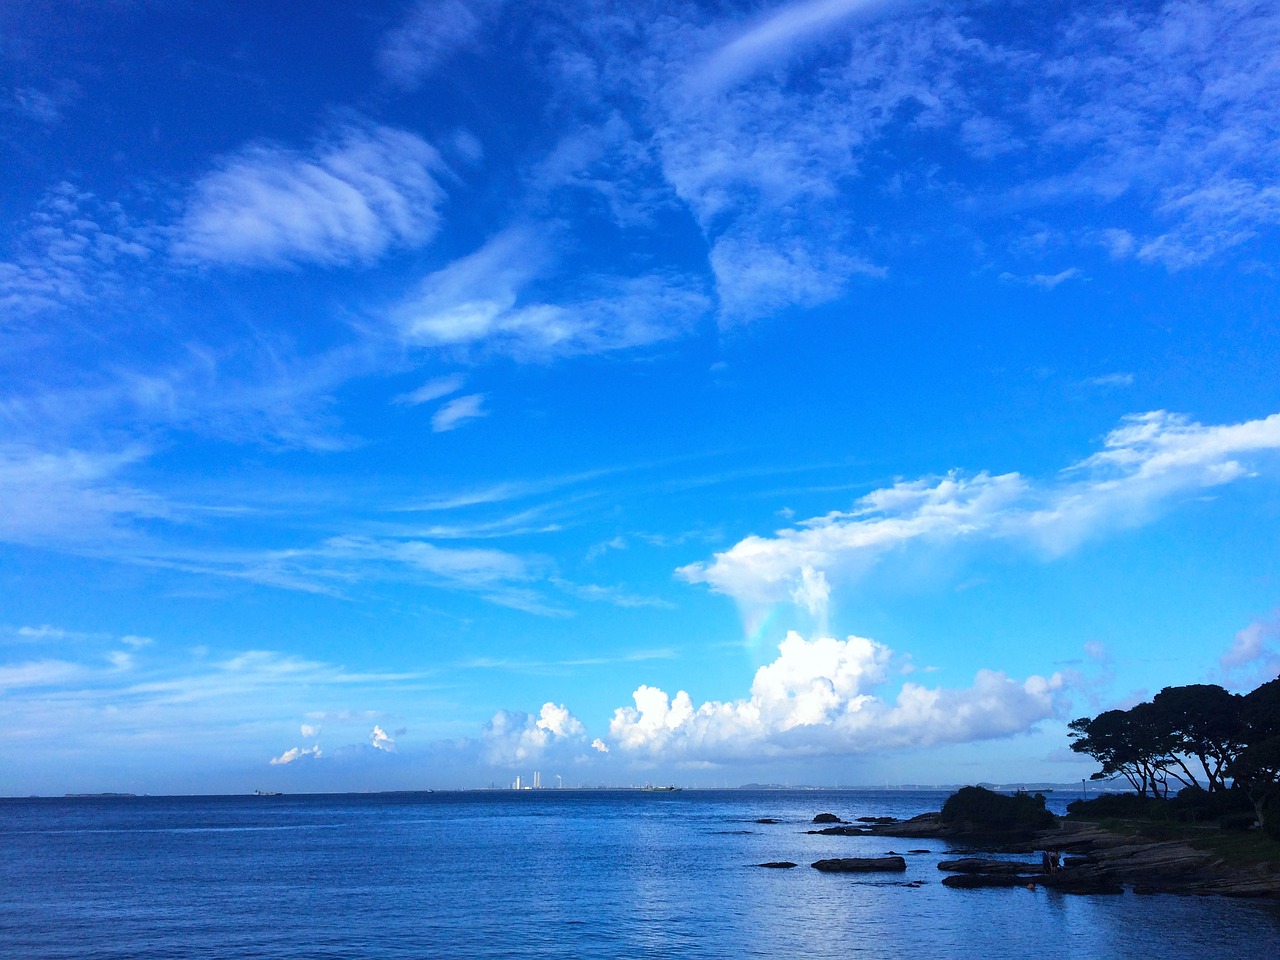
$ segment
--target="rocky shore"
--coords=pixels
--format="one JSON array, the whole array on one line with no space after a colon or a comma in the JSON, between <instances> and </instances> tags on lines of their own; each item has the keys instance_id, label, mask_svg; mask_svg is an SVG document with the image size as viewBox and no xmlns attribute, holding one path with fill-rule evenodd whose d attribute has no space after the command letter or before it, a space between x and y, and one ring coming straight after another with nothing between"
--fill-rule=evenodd
<instances>
[{"instance_id":1,"label":"rocky shore","mask_svg":"<svg viewBox=\"0 0 1280 960\"><path fill-rule=\"evenodd\" d=\"M876 836L943 840L967 847L975 856L941 862L938 868L951 874L942 883L958 888L1046 886L1073 893L1120 893L1127 887L1137 894L1165 893L1280 898L1280 864L1231 864L1182 840L1157 841L1109 831L1096 824L1062 821L1055 828L1012 835L973 830L962 824L943 824L939 814L926 814L903 822L870 824L868 832ZM1059 871L1046 873L1038 860L1018 862L980 857L976 854L1032 853L1045 850L1060 851L1068 856Z\"/></svg>"}]
</instances>

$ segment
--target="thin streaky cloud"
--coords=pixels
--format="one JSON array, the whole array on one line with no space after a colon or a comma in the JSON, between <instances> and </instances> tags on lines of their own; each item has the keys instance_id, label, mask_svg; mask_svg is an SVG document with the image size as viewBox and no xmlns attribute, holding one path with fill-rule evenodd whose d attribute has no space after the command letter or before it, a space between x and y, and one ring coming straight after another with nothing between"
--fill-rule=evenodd
<instances>
[{"instance_id":1,"label":"thin streaky cloud","mask_svg":"<svg viewBox=\"0 0 1280 960\"><path fill-rule=\"evenodd\" d=\"M461 374L452 374L432 379L415 390L395 396L391 402L398 405L417 406L447 396L460 390L465 382L465 376Z\"/></svg>"},{"instance_id":2,"label":"thin streaky cloud","mask_svg":"<svg viewBox=\"0 0 1280 960\"><path fill-rule=\"evenodd\" d=\"M715 50L687 79L691 90L706 93L741 80L765 65L791 53L798 44L827 35L837 25L858 14L871 13L891 5L895 0L803 0L786 5Z\"/></svg>"},{"instance_id":3,"label":"thin streaky cloud","mask_svg":"<svg viewBox=\"0 0 1280 960\"><path fill-rule=\"evenodd\" d=\"M472 394L455 398L434 414L431 421L432 432L439 433L451 431L471 420L487 417L490 412L483 407L485 394Z\"/></svg>"}]
</instances>

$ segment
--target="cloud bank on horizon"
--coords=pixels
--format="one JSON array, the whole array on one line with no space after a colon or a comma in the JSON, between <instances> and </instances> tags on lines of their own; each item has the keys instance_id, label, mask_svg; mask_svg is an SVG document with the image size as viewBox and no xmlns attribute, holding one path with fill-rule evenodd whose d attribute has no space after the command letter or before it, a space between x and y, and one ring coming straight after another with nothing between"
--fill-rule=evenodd
<instances>
[{"instance_id":1,"label":"cloud bank on horizon","mask_svg":"<svg viewBox=\"0 0 1280 960\"><path fill-rule=\"evenodd\" d=\"M298 12L273 0L224 23L224 11L128 3L70 14L57 2L1 9L0 134L0 533L0 791L195 788L206 771L233 790L264 773L331 789L497 781L536 761L584 783L679 768L835 777L846 759L869 778L969 761L1078 780L1053 750L1067 712L1122 704L1174 681L1249 684L1276 670L1280 327L1273 297L1280 250L1280 10L1260 0L986 4L983 0L803 0L720 4L392 0Z\"/></svg>"}]
</instances>

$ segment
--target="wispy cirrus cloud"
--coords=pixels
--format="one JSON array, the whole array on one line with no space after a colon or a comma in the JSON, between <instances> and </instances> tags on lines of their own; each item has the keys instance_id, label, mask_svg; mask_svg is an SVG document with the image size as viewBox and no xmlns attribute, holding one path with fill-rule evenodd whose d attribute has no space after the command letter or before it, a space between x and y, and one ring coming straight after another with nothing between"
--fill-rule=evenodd
<instances>
[{"instance_id":1,"label":"wispy cirrus cloud","mask_svg":"<svg viewBox=\"0 0 1280 960\"><path fill-rule=\"evenodd\" d=\"M512 227L497 234L479 249L424 278L417 291L391 309L390 319L406 341L416 346L478 350L533 358L617 350L663 340L687 332L709 308L709 301L698 284L684 277L653 274L636 277L592 277L575 280L562 295L550 301L533 294L538 282L556 274L556 259L548 234L531 227Z\"/></svg>"},{"instance_id":2,"label":"wispy cirrus cloud","mask_svg":"<svg viewBox=\"0 0 1280 960\"><path fill-rule=\"evenodd\" d=\"M470 394L453 399L434 414L431 421L432 431L438 433L452 431L468 421L489 416L489 411L484 408L483 403L485 398L485 394Z\"/></svg>"},{"instance_id":3,"label":"wispy cirrus cloud","mask_svg":"<svg viewBox=\"0 0 1280 960\"><path fill-rule=\"evenodd\" d=\"M743 79L764 66L791 55L806 41L826 36L856 15L872 13L891 4L895 0L801 0L777 8L750 25L715 50L686 81L701 93L706 93Z\"/></svg>"},{"instance_id":4,"label":"wispy cirrus cloud","mask_svg":"<svg viewBox=\"0 0 1280 960\"><path fill-rule=\"evenodd\" d=\"M395 396L391 402L398 405L417 406L447 396L460 390L466 379L462 374L452 374L435 378L412 391Z\"/></svg>"},{"instance_id":5,"label":"wispy cirrus cloud","mask_svg":"<svg viewBox=\"0 0 1280 960\"><path fill-rule=\"evenodd\" d=\"M392 246L416 246L429 240L439 226L438 208L445 194L435 175L444 167L437 151L415 133L383 126L366 129L351 128L305 153L279 146L251 146L223 160L219 167L196 183L182 219L176 224L173 252L179 258L205 264L267 266L313 263L326 265L369 264Z\"/></svg>"},{"instance_id":6,"label":"wispy cirrus cloud","mask_svg":"<svg viewBox=\"0 0 1280 960\"><path fill-rule=\"evenodd\" d=\"M1021 276L1006 272L999 275L1002 281L1040 288L1046 290L1052 290L1061 284L1068 281L1083 278L1080 269L1072 267L1061 271L1055 274L1036 274Z\"/></svg>"},{"instance_id":7,"label":"wispy cirrus cloud","mask_svg":"<svg viewBox=\"0 0 1280 960\"><path fill-rule=\"evenodd\" d=\"M1062 555L1085 541L1114 530L1147 523L1180 497L1237 481L1254 473L1243 459L1271 457L1280 449L1280 414L1238 424L1204 425L1160 411L1129 416L1105 438L1103 449L1044 481L1014 473L966 475L956 472L945 477L903 481L865 495L851 511L834 511L766 536L749 536L710 560L679 568L678 576L733 597L753 620L764 606L793 599L806 578L821 572L840 582L860 577L890 551L915 546L943 546L964 541L1013 541L1047 558Z\"/></svg>"},{"instance_id":8,"label":"wispy cirrus cloud","mask_svg":"<svg viewBox=\"0 0 1280 960\"><path fill-rule=\"evenodd\" d=\"M404 89L415 89L458 52L475 48L488 20L500 14L505 0L415 0L402 23L386 36L377 55L377 65L385 77Z\"/></svg>"},{"instance_id":9,"label":"wispy cirrus cloud","mask_svg":"<svg viewBox=\"0 0 1280 960\"><path fill-rule=\"evenodd\" d=\"M83 450L47 451L24 445L0 446L0 498L7 506L0 514L0 540L40 545L109 540L126 535L137 521L174 519L181 511L164 498L128 483L122 477L128 468L144 459L150 452L138 445L110 452Z\"/></svg>"}]
</instances>

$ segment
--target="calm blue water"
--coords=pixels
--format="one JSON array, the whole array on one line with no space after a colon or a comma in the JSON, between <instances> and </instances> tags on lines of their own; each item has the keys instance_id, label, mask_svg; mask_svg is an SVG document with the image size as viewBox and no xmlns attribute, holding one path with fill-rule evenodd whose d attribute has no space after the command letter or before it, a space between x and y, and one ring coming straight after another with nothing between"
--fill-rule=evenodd
<instances>
[{"instance_id":1,"label":"calm blue water","mask_svg":"<svg viewBox=\"0 0 1280 960\"><path fill-rule=\"evenodd\" d=\"M958 891L942 887L936 864L948 851L936 842L804 835L814 814L903 817L939 807L945 794L833 791L642 793L547 791L273 797L0 800L0 954L7 958L436 958L731 958L940 957L977 960L1073 957L1266 957L1280 941L1280 910L1274 904L1171 896L1069 897L1045 890ZM933 852L908 856L907 875L824 875L806 865L821 857L878 855L922 846ZM764 870L750 865L767 860L797 860L794 870ZM776 826L753 823L759 817L779 818Z\"/></svg>"}]
</instances>

